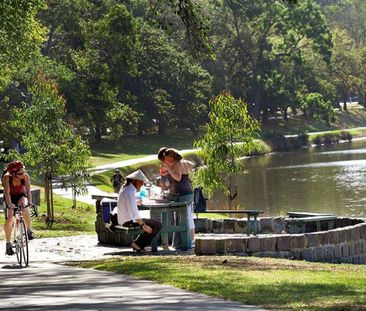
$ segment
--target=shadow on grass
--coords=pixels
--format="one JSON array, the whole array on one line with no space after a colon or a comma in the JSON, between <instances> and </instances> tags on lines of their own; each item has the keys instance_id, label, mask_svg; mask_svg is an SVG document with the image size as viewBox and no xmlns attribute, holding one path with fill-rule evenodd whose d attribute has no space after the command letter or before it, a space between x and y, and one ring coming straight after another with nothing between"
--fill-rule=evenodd
<instances>
[{"instance_id":1,"label":"shadow on grass","mask_svg":"<svg viewBox=\"0 0 366 311\"><path fill-rule=\"evenodd\" d=\"M356 285L346 277L330 282L327 278L335 272L329 271L319 277L314 274L314 279L307 273L307 280L302 279L302 270L294 271L289 275L284 274L280 271L276 274L263 273L256 268L243 270L241 273L208 265L199 267L188 262L183 264L173 258L171 261L162 260L157 257L149 257L146 262L143 258L129 259L116 262L99 262L89 266L99 269L117 272L172 285L195 292L232 300L247 304L259 305L269 308L291 310L366 310L365 303L365 296L361 296L360 280L355 281ZM268 280L269 276L276 277L273 281Z\"/></svg>"}]
</instances>

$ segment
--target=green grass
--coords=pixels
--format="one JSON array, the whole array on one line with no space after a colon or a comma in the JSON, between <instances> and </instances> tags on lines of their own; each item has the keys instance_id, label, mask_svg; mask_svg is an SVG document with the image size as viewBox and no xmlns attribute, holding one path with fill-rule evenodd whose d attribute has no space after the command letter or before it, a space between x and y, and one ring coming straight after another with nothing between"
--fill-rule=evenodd
<instances>
[{"instance_id":1,"label":"green grass","mask_svg":"<svg viewBox=\"0 0 366 311\"><path fill-rule=\"evenodd\" d=\"M348 129L366 126L366 112L365 108L355 104L351 104L347 112L335 110L336 121L329 126L327 126L324 122L305 118L303 115L292 116L286 121L280 118L273 120L269 120L266 124L262 125L262 133L275 132L283 134L296 134L316 132L323 131L328 131L344 129Z\"/></svg>"},{"instance_id":2,"label":"green grass","mask_svg":"<svg viewBox=\"0 0 366 311\"><path fill-rule=\"evenodd\" d=\"M134 136L126 137L123 141L119 142L113 141L108 139L104 139L100 142L91 145L92 155L91 161L93 166L141 157L157 153L161 146L175 147L177 149L191 149L194 141L199 137L188 131L179 130L173 130L165 135L152 134L148 134L141 136ZM280 118L274 120L270 120L265 124L262 125L262 135L266 135L270 132L275 132L283 134L297 134L324 131L330 131L344 129L348 129L366 126L366 112L364 108L358 105L352 104L347 112L343 111L335 111L336 117L336 121L328 126L322 121L307 119L302 115L292 116L286 121ZM364 131L357 130L352 133L353 137L364 135ZM263 145L262 148L268 151L268 146ZM200 133L203 133L203 129L200 129Z\"/></svg>"},{"instance_id":3,"label":"green grass","mask_svg":"<svg viewBox=\"0 0 366 311\"><path fill-rule=\"evenodd\" d=\"M45 222L46 208L45 204L41 204L39 211L39 215L37 219L33 221L33 227L36 231L37 237L42 238L49 237L68 236L84 234L95 234L95 223L96 215L94 206L84 203L77 202L77 208L71 208L72 204L72 200L70 200L55 196L54 211L54 217L55 221L50 229Z\"/></svg>"},{"instance_id":4,"label":"green grass","mask_svg":"<svg viewBox=\"0 0 366 311\"><path fill-rule=\"evenodd\" d=\"M72 200L66 199L56 195L54 195L54 217L55 221L50 229L45 222L46 210L46 204L42 202L39 208L39 216L35 219L32 220L32 226L36 233L37 238L68 236L84 234L95 234L95 221L96 217L95 210L95 206L84 203L78 202L77 207L72 209ZM3 226L0 226L0 240L4 239L4 235ZM43 189L41 189L41 198L43 198Z\"/></svg>"},{"instance_id":5,"label":"green grass","mask_svg":"<svg viewBox=\"0 0 366 311\"><path fill-rule=\"evenodd\" d=\"M216 213L196 213L194 214L198 217L196 218L203 218L218 219L222 219L231 217L228 215L230 214Z\"/></svg>"},{"instance_id":6,"label":"green grass","mask_svg":"<svg viewBox=\"0 0 366 311\"><path fill-rule=\"evenodd\" d=\"M357 128L355 129L343 130L339 130L327 131L315 134L310 134L308 140L313 143L319 144L324 143L338 142L340 140L349 140L349 138L352 138L366 136L366 128Z\"/></svg>"},{"instance_id":7,"label":"green grass","mask_svg":"<svg viewBox=\"0 0 366 311\"><path fill-rule=\"evenodd\" d=\"M162 256L134 256L132 257L121 257L105 260L80 263L78 265L85 268L92 268L130 275L138 278L151 280L159 283L168 284L191 291L240 302L245 304L260 305L268 309L283 310L366 310L366 266L360 266L324 264L275 259L244 257Z\"/></svg>"},{"instance_id":8,"label":"green grass","mask_svg":"<svg viewBox=\"0 0 366 311\"><path fill-rule=\"evenodd\" d=\"M141 136L136 136L126 137L123 141L119 142L105 139L100 142L91 145L92 153L92 165L96 166L108 163L142 157L153 154L157 154L158 150L163 146L173 147L177 149L192 149L193 141L197 138L190 132L181 130L182 131L173 131L165 135L152 134L148 134Z\"/></svg>"}]
</instances>

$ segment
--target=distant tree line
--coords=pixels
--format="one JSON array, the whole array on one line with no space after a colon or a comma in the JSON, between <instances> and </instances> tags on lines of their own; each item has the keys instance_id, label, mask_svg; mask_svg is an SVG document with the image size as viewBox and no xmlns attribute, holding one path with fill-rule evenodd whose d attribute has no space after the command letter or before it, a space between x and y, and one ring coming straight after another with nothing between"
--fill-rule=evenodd
<instances>
[{"instance_id":1,"label":"distant tree line","mask_svg":"<svg viewBox=\"0 0 366 311\"><path fill-rule=\"evenodd\" d=\"M171 128L196 130L208 121L209 101L224 90L247 103L249 115L261 122L266 122L271 115L281 112L286 121L289 109L303 111L307 117L321 119L330 124L334 119L333 107L347 108L346 102L353 96L365 105L366 62L365 23L366 2L361 0L303 0L299 1L269 0L152 0L49 0L13 0L0 3L0 136L7 144L12 140L21 140L21 134L14 119L20 114L14 112L32 104L32 88L38 76L57 85L58 94L64 98L65 119L77 135L95 141L108 133L117 141L129 134L162 133Z\"/></svg>"}]
</instances>

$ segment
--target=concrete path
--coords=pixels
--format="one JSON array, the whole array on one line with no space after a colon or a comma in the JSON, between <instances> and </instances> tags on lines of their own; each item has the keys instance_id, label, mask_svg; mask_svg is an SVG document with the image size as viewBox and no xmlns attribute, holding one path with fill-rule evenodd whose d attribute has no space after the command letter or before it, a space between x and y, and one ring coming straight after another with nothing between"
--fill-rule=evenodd
<instances>
[{"instance_id":1,"label":"concrete path","mask_svg":"<svg viewBox=\"0 0 366 311\"><path fill-rule=\"evenodd\" d=\"M17 257L0 255L0 310L123 310L233 310L264 311L264 309L193 293L170 286L158 284L150 281L138 280L132 277L88 269L82 269L61 265L63 261L80 260L87 260L122 255L136 256L129 248L106 247L98 245L96 236L80 236L32 240L30 244L30 267L20 269L15 262ZM1 253L5 248L3 240L0 244Z\"/></svg>"}]
</instances>

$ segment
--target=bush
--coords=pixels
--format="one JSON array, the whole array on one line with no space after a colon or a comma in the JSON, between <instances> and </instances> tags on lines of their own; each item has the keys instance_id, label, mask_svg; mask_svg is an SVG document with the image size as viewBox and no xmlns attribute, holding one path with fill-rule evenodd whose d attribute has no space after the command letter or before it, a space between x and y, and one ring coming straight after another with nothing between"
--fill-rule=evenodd
<instances>
[{"instance_id":1,"label":"bush","mask_svg":"<svg viewBox=\"0 0 366 311\"><path fill-rule=\"evenodd\" d=\"M340 139L343 140L351 141L352 139L353 138L351 133L347 131L341 131L340 134Z\"/></svg>"},{"instance_id":2,"label":"bush","mask_svg":"<svg viewBox=\"0 0 366 311\"><path fill-rule=\"evenodd\" d=\"M311 139L312 143L317 144L315 145L330 144L337 143L341 140L348 140L348 141L352 140L352 135L350 132L346 131L336 131L334 132L329 132L322 134L317 135Z\"/></svg>"}]
</instances>

